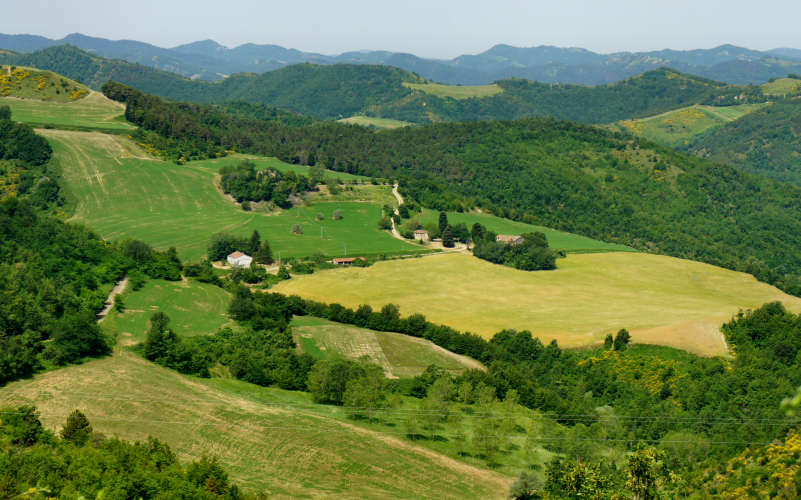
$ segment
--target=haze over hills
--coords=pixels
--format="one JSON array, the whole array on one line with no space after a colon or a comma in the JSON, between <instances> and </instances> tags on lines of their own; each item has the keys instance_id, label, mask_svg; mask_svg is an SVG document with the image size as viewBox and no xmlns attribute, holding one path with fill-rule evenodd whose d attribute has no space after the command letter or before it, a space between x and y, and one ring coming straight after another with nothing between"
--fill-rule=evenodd
<instances>
[{"instance_id":1,"label":"haze over hills","mask_svg":"<svg viewBox=\"0 0 801 500\"><path fill-rule=\"evenodd\" d=\"M449 84L478 85L490 83L496 80L515 77L550 83L573 83L594 85L614 82L660 67L666 67L730 83L761 83L772 77L781 77L801 67L801 50L782 48L762 52L732 45L686 51L670 50L600 54L582 48L543 46L523 48L499 44L479 54L459 56L449 60L428 59L411 54L377 50L353 51L335 55L325 55L268 44L244 44L230 49L212 40L197 41L172 48L162 48L145 42L129 40L111 40L75 33L58 40L35 35L0 35L0 48L20 52L30 52L57 45L70 44L103 57L121 59L176 73L186 77L213 81L238 72L263 72L302 62L321 64L376 64L394 66L416 73L425 78Z\"/></svg>"}]
</instances>

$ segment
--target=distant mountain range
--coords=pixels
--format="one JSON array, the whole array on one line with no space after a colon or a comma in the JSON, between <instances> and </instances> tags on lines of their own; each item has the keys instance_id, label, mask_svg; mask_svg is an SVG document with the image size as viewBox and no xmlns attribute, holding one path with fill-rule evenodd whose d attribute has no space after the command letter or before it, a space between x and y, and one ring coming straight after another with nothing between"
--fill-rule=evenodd
<instances>
[{"instance_id":1,"label":"distant mountain range","mask_svg":"<svg viewBox=\"0 0 801 500\"><path fill-rule=\"evenodd\" d=\"M199 41L172 48L162 48L144 42L128 40L115 41L75 33L58 40L35 35L0 35L0 49L26 53L57 45L70 44L104 58L117 58L200 80L215 81L235 73L250 72L261 73L299 63L332 64L374 64L392 66L416 73L426 79L449 84L478 85L510 78L521 78L548 83L573 83L591 85L613 83L657 68L664 67L729 83L762 83L773 77L784 77L790 72L801 72L801 49L781 48L763 52L730 45L686 51L670 50L600 54L585 49L544 46L525 48L497 45L480 54L460 56L450 60L426 59L411 54L383 51L356 51L333 55L304 52L275 45L244 44L233 48L227 48L212 40Z\"/></svg>"}]
</instances>

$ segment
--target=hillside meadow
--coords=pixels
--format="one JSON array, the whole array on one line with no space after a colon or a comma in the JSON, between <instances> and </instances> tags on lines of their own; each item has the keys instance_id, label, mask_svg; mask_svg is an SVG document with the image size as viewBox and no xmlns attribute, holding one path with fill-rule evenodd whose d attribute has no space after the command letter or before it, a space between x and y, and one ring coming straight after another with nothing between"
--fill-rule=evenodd
<instances>
[{"instance_id":1,"label":"hillside meadow","mask_svg":"<svg viewBox=\"0 0 801 500\"><path fill-rule=\"evenodd\" d=\"M92 92L87 96L75 101L61 102L44 101L32 98L21 99L17 97L0 97L0 105L11 107L13 119L37 127L49 127L82 130L100 130L112 133L123 133L133 131L136 127L125 120L123 106L96 92Z\"/></svg>"},{"instance_id":2,"label":"hillside meadow","mask_svg":"<svg viewBox=\"0 0 801 500\"><path fill-rule=\"evenodd\" d=\"M474 212L461 212L451 211L446 213L450 224L466 224L469 230L474 223L480 223L491 231L498 234L517 235L534 232L542 232L546 237L551 248L574 252L634 251L634 249L624 245L612 243L608 243L590 238L549 228L511 220L484 213ZM412 218L417 220L424 225L438 223L439 212L425 208L422 213Z\"/></svg>"},{"instance_id":3,"label":"hillside meadow","mask_svg":"<svg viewBox=\"0 0 801 500\"><path fill-rule=\"evenodd\" d=\"M413 253L423 251L419 247L397 240L376 227L381 214L381 204L355 201L339 202L320 202L310 205L301 205L275 213L245 212L222 194L215 185L216 172L223 165L242 161L236 158L209 160L180 166L152 158L124 136L56 130L41 130L54 148L54 161L60 169L74 208L72 220L83 223L108 239L138 238L162 250L174 245L183 259L197 261L205 255L208 240L214 233L227 232L246 237L256 229L271 245L275 256L290 257L308 256L317 252L333 256L388 253ZM295 224L301 225L304 234L291 234ZM277 166L277 160L265 159L261 165ZM342 211L342 220L332 220L333 212ZM323 214L324 220L317 220L318 214ZM385 185L376 189L390 190Z\"/></svg>"},{"instance_id":4,"label":"hillside meadow","mask_svg":"<svg viewBox=\"0 0 801 500\"><path fill-rule=\"evenodd\" d=\"M728 351L718 327L741 309L755 308L769 301L781 300L792 310L801 311L801 299L784 294L775 288L757 281L751 276L696 262L664 256L627 252L572 254L557 261L558 270L527 272L492 264L464 254L434 255L418 259L377 263L369 268L325 271L280 283L274 290L325 302L337 302L352 308L364 303L379 308L388 303L398 304L403 315L422 313L431 321L488 337L505 328L528 329L546 343L556 339L562 347L579 347L601 343L606 335L622 328L630 330L634 342L670 346L703 355L725 355Z\"/></svg>"},{"instance_id":5,"label":"hillside meadow","mask_svg":"<svg viewBox=\"0 0 801 500\"><path fill-rule=\"evenodd\" d=\"M446 97L456 99L480 98L502 93L504 91L502 87L496 84L471 86L453 85L449 85L427 82L429 83L420 83L404 82L403 86L439 97Z\"/></svg>"},{"instance_id":6,"label":"hillside meadow","mask_svg":"<svg viewBox=\"0 0 801 500\"><path fill-rule=\"evenodd\" d=\"M0 388L0 404L34 404L40 410L42 421L49 430L59 429L72 409L78 408L88 417L95 431L129 440L145 440L149 435L165 441L183 461L213 454L219 459L236 483L247 490L264 492L271 498L323 497L330 498L505 498L513 477L464 463L446 455L407 441L389 427L383 432L358 425L346 418L341 408L312 404L309 394L260 387L230 379L196 379L162 368L124 350L118 350L113 356L43 374L33 379L16 382Z\"/></svg>"},{"instance_id":7,"label":"hillside meadow","mask_svg":"<svg viewBox=\"0 0 801 500\"><path fill-rule=\"evenodd\" d=\"M617 126L635 134L641 136L658 143L673 147L686 146L691 140L704 132L735 120L766 106L766 104L744 104L732 106L717 106L695 105L646 118L620 121Z\"/></svg>"},{"instance_id":8,"label":"hillside meadow","mask_svg":"<svg viewBox=\"0 0 801 500\"><path fill-rule=\"evenodd\" d=\"M144 341L149 325L149 319L156 312L163 312L170 317L170 327L180 336L211 335L224 326L231 326L235 324L228 318L227 309L232 296L220 287L191 280L185 280L174 282L159 280L150 280L139 290L127 290L123 297L125 306L122 312L113 312L102 323L104 329L107 333L117 336L121 344L126 345Z\"/></svg>"},{"instance_id":9,"label":"hillside meadow","mask_svg":"<svg viewBox=\"0 0 801 500\"><path fill-rule=\"evenodd\" d=\"M467 369L482 369L482 364L470 358L452 353L426 340L392 332L380 332L312 317L297 317L292 322L293 336L301 351L320 359L329 359L339 357L361 360L365 357L372 363L382 367L387 377L394 378L413 377L421 374L430 365L438 366L453 374L457 374Z\"/></svg>"}]
</instances>

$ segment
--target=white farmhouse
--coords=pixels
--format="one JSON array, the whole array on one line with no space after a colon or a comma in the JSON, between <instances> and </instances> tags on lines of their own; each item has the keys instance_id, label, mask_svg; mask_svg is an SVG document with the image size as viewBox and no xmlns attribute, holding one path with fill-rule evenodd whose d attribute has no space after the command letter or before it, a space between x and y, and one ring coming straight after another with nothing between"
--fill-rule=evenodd
<instances>
[{"instance_id":1,"label":"white farmhouse","mask_svg":"<svg viewBox=\"0 0 801 500\"><path fill-rule=\"evenodd\" d=\"M236 251L227 256L227 260L229 264L233 267L247 268L251 265L253 258L245 254L238 251Z\"/></svg>"}]
</instances>

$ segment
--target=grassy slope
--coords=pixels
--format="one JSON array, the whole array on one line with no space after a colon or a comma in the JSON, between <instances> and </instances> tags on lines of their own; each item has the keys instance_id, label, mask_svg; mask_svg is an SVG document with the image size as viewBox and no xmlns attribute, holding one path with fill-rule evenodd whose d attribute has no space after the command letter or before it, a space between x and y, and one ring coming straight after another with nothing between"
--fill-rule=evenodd
<instances>
[{"instance_id":1,"label":"grassy slope","mask_svg":"<svg viewBox=\"0 0 801 500\"><path fill-rule=\"evenodd\" d=\"M771 82L761 85L763 92L768 95L777 95L781 96L801 92L801 80L788 78L781 78Z\"/></svg>"},{"instance_id":2,"label":"grassy slope","mask_svg":"<svg viewBox=\"0 0 801 500\"><path fill-rule=\"evenodd\" d=\"M65 185L77 201L74 220L85 223L106 238L115 239L127 237L139 238L159 248L176 247L181 257L190 260L199 260L205 253L207 242L212 234L223 231L246 236L256 228L264 239L269 240L276 255L280 251L283 257L309 255L317 251L331 255L343 255L345 244L349 255L419 251L419 247L396 240L376 228L381 209L377 204L354 202L319 203L311 206L300 206L274 215L242 211L224 197L214 186L215 171L225 162L220 160L180 166L150 158L126 138L103 134L47 130L42 132L54 146L55 158L62 170ZM290 231L294 224L301 224L305 234L293 235ZM342 211L343 219L338 221L330 219L337 208ZM319 211L325 215L325 221L318 222L314 218ZM320 226L324 232L321 239Z\"/></svg>"},{"instance_id":3,"label":"grassy slope","mask_svg":"<svg viewBox=\"0 0 801 500\"><path fill-rule=\"evenodd\" d=\"M137 441L152 436L165 440L182 459L196 459L209 453L219 457L236 482L245 488L265 491L272 498L322 497L343 498L504 498L512 477L469 465L405 440L390 432L379 432L359 426L345 419L340 408L312 404L307 394L262 388L234 380L189 378L152 364L126 351L117 351L114 356L43 374L31 380L19 381L0 389L0 403L5 404L36 404L46 425L50 430L59 427L74 408L80 408L88 417L96 431Z\"/></svg>"},{"instance_id":4,"label":"grassy slope","mask_svg":"<svg viewBox=\"0 0 801 500\"><path fill-rule=\"evenodd\" d=\"M551 247L565 250L569 252L624 251L634 251L629 247L620 244L608 243L597 240L540 226L536 226L491 215L472 212L468 213L448 212L448 221L452 224L465 223L469 230L475 222L479 222L490 230L499 234L511 234L516 235L539 231L545 234ZM439 212L425 209L422 215L416 218L423 224L437 223Z\"/></svg>"},{"instance_id":5,"label":"grassy slope","mask_svg":"<svg viewBox=\"0 0 801 500\"><path fill-rule=\"evenodd\" d=\"M718 327L741 308L752 308L772 300L781 300L793 310L801 310L801 299L791 297L747 275L700 263L656 255L617 252L597 254L575 254L559 260L555 271L526 272L491 264L466 255L438 255L415 260L382 262L369 268L328 271L292 279L277 285L276 291L354 307L364 302L378 308L387 303L397 303L404 314L423 313L432 321L489 337L503 328L529 329L546 342L556 338L562 346L581 346L601 342L606 334L625 327L631 331L635 342L666 345L705 355L725 354L725 346Z\"/></svg>"},{"instance_id":6,"label":"grassy slope","mask_svg":"<svg viewBox=\"0 0 801 500\"><path fill-rule=\"evenodd\" d=\"M617 124L622 128L653 141L672 147L677 147L687 145L691 139L706 131L723 125L744 116L765 106L764 104L746 104L737 106L721 107L695 105L651 117L635 120L625 120Z\"/></svg>"},{"instance_id":7,"label":"grassy slope","mask_svg":"<svg viewBox=\"0 0 801 500\"><path fill-rule=\"evenodd\" d=\"M9 66L0 66L0 96L11 96L26 99L33 99L58 102L70 102L79 100L89 94L90 90L88 87L50 71L42 71L34 68L22 67L17 67L12 71Z\"/></svg>"},{"instance_id":8,"label":"grassy slope","mask_svg":"<svg viewBox=\"0 0 801 500\"><path fill-rule=\"evenodd\" d=\"M170 327L180 336L188 336L213 334L221 327L232 324L227 315L227 308L230 301L230 294L218 287L193 280L174 282L156 280L148 282L141 290L128 292L124 297L125 309L123 313L113 313L102 324L107 332L119 335L121 343L125 344L143 341L147 330L150 316L155 312L160 311L166 313L171 319Z\"/></svg>"},{"instance_id":9,"label":"grassy slope","mask_svg":"<svg viewBox=\"0 0 801 500\"><path fill-rule=\"evenodd\" d=\"M423 83L425 84L405 82L403 85L414 90L418 90L438 97L448 97L456 99L479 98L498 94L503 92L503 88L496 84L476 86L471 86L449 85L433 83Z\"/></svg>"},{"instance_id":10,"label":"grassy slope","mask_svg":"<svg viewBox=\"0 0 801 500\"><path fill-rule=\"evenodd\" d=\"M389 129L403 127L411 125L413 123L399 120L384 118L372 117L360 115L350 117L338 120L339 122L348 124L359 125L369 127L374 127L377 129Z\"/></svg>"},{"instance_id":11,"label":"grassy slope","mask_svg":"<svg viewBox=\"0 0 801 500\"><path fill-rule=\"evenodd\" d=\"M293 334L302 351L322 359L341 356L357 360L366 355L372 363L382 366L388 376L399 377L411 377L421 374L428 366L433 364L455 373L471 368L479 368L480 364L471 359L455 355L425 340L389 332L378 332L310 317L297 317L292 321Z\"/></svg>"},{"instance_id":12,"label":"grassy slope","mask_svg":"<svg viewBox=\"0 0 801 500\"><path fill-rule=\"evenodd\" d=\"M135 127L126 121L123 116L124 110L121 106L98 93L93 93L88 96L75 102L48 102L31 99L21 99L10 97L0 98L0 105L7 105L11 107L13 119L35 126L52 126L57 128L94 129L116 132L132 131Z\"/></svg>"}]
</instances>

